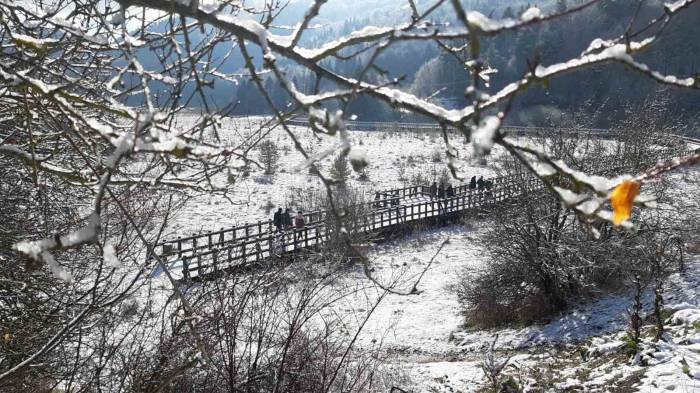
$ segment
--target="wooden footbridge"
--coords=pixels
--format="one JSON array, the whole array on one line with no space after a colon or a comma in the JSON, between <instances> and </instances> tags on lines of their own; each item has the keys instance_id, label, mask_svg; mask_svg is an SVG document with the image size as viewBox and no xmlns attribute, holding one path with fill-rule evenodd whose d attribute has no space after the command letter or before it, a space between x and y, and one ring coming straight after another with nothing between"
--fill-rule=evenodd
<instances>
[{"instance_id":1,"label":"wooden footbridge","mask_svg":"<svg viewBox=\"0 0 700 393\"><path fill-rule=\"evenodd\" d=\"M273 256L291 255L295 252L317 248L331 239L341 230L354 234L376 234L423 222L439 222L506 201L516 199L526 193L543 189L540 179L527 172L489 178L490 188L472 189L466 184L454 187L454 196L438 199L431 195L427 185L419 185L376 192L376 200L364 204L345 207L345 211L352 211L338 224L337 214L323 210L304 213L305 225L301 228L290 228L278 232L271 219L165 241L155 245L154 250L174 271L181 270L182 279L195 279L222 272L227 272L264 261ZM605 175L612 175L652 167L657 161L649 159L643 161L621 163L612 156L583 165L582 169ZM665 152L659 152L659 157L674 157L687 152Z\"/></svg>"},{"instance_id":2,"label":"wooden footbridge","mask_svg":"<svg viewBox=\"0 0 700 393\"><path fill-rule=\"evenodd\" d=\"M344 208L352 213L342 220L342 229L337 224L337 217L332 212L321 210L303 214L306 222L303 228L291 228L278 232L270 219L258 222L161 242L156 245L155 252L177 270L181 265L183 279L202 277L210 274L260 262L274 256L290 255L300 250L316 248L331 239L337 230L343 230L354 234L364 233L369 234L387 231L409 224L417 224L422 221L445 219L518 197L523 194L542 187L540 180L528 173L520 173L490 178L491 184L489 188L471 189L467 184L454 187L454 196L447 198L432 198L427 185L419 185L376 192L378 198L370 202Z\"/></svg>"}]
</instances>

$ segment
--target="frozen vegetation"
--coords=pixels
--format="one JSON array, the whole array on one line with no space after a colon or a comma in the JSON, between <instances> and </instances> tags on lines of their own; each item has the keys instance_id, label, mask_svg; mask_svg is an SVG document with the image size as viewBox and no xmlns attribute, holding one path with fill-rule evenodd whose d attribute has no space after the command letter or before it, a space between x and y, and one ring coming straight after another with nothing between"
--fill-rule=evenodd
<instances>
[{"instance_id":1,"label":"frozen vegetation","mask_svg":"<svg viewBox=\"0 0 700 393\"><path fill-rule=\"evenodd\" d=\"M596 0L491 1L487 0L291 0L114 0L54 1L0 0L0 392L256 393L694 391L700 378L700 142L697 137L699 79L695 71L700 0L631 2ZM372 132L359 130L376 119Z\"/></svg>"},{"instance_id":2,"label":"frozen vegetation","mask_svg":"<svg viewBox=\"0 0 700 393\"><path fill-rule=\"evenodd\" d=\"M463 275L481 270L490 261L484 249L483 233L491 225L488 216L474 215L463 218L460 223L440 228L420 228L407 236L372 245L367 256L372 266L372 280L360 264L344 268L322 297L337 298L329 312L340 317L345 334L352 335L361 329L354 346L378 356L395 383L411 387L410 391L482 391L487 385L483 367L484 359L496 336L495 357L508 361L501 378L512 378L521 389L612 391L630 389L641 392L680 389L691 391L697 388L694 367L700 367L700 357L693 348L700 328L700 254L686 254L684 274L674 273L666 279L664 313L668 327L661 342L652 341L652 328L647 325L637 353L629 352L628 329L633 293L629 287L579 301L568 310L531 325L482 329L465 325L465 306L458 297L456 287ZM196 229L208 230L244 221L267 219L277 206L295 206L293 190L300 192L322 191L322 184L300 164L304 162L274 130L268 137L277 143L281 152L278 168L274 175L265 175L260 167L236 183L245 192L229 195L231 203L204 195L191 198L173 218L169 228L175 233ZM371 199L373 191L405 186L420 173L427 184L444 172L445 162L435 160L443 143L431 132L400 133L389 131L350 131L351 140L371 157L367 180L361 180L356 172L350 176L346 186L361 190ZM697 170L672 177L670 187L673 200L693 204L700 189ZM491 176L499 172L501 151L496 147L491 166L473 164L460 168L462 174ZM653 305L653 291L647 290L643 296L643 314L650 319ZM301 140L313 150L325 148L320 139ZM384 287L392 284L397 292L409 293L417 281L416 292L410 295L386 293ZM456 143L463 155L472 156L472 145ZM599 141L608 154L614 152L614 141ZM262 121L258 118L229 120L239 125ZM331 165L330 157L319 166L326 171ZM533 138L521 138L522 144L537 144ZM399 174L400 166L405 166L405 173ZM679 209L671 203L667 209ZM321 270L331 268L323 263Z\"/></svg>"}]
</instances>

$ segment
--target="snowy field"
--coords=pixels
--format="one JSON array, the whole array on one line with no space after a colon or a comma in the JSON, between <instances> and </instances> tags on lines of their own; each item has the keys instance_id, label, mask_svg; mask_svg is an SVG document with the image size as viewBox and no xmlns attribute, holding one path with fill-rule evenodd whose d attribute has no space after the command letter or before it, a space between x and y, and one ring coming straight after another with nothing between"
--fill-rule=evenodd
<instances>
[{"instance_id":1,"label":"snowy field","mask_svg":"<svg viewBox=\"0 0 700 393\"><path fill-rule=\"evenodd\" d=\"M576 307L544 324L493 331L470 330L464 327L464 316L453 287L463 272L480 267L487 261L478 239L488 222L474 219L463 224L415 232L403 238L375 245L369 252L374 277L385 285L398 282L397 290L408 291L419 276L425 272L417 287L417 293L409 295L388 294L372 313L357 341L358 348L378 348L395 372L411 381L413 391L450 392L483 390L482 355L498 333L497 350L504 355L512 356L508 370L532 376L544 369L554 370L547 374L554 392L566 390L605 391L611 386L623 388L629 384L633 391L694 391L700 387L695 378L700 376L700 256L690 254L687 273L670 277L665 295L668 309L675 312L671 317L667 343L656 345L645 341L640 358L630 360L618 355L628 318L626 312L631 302L629 292L614 293ZM223 197L203 195L192 197L170 223L167 235L181 235L270 218L269 206L285 206L294 190L318 190L322 186L306 169L292 170L304 161L278 129L270 136L281 148L280 169L271 179L256 171L238 181L230 202ZM369 181L361 181L353 173L349 184L371 195L372 191L407 185L397 172L398 165L406 165L406 180L419 173L425 176L441 172L444 167L444 143L439 134L362 132L352 131L351 138L370 156ZM359 289L334 305L333 312L342 317L350 332L355 331L384 290L368 279L360 265L346 271L335 290ZM306 128L294 128L312 150L326 148L332 141L313 139ZM492 176L496 172L491 168L467 164L460 170L467 179L474 175ZM470 145L454 143L463 158L471 156ZM685 190L680 176L676 181L684 196L697 196L699 190ZM436 151L443 155L443 162L432 162ZM321 164L324 173L330 168L330 158ZM645 308L650 309L651 293L646 293ZM580 350L588 355L585 363L576 355ZM535 382L523 377L526 386Z\"/></svg>"},{"instance_id":2,"label":"snowy field","mask_svg":"<svg viewBox=\"0 0 700 393\"><path fill-rule=\"evenodd\" d=\"M570 387L588 391L616 391L615 386L621 390L629 383L635 390L644 392L673 390L687 392L700 390L700 353L700 255L689 255L686 273L672 275L665 290L666 309L672 313L665 343L656 344L649 340L644 341L642 354L632 360L620 355L629 319L626 310L631 307L631 294L625 291L610 294L588 303L583 303L543 324L520 328L510 328L486 331L465 329L462 312L455 293L451 288L465 270L471 270L486 262L478 238L486 223L482 221L474 221L462 226L453 226L416 233L406 238L378 245L370 254L377 277L383 277L382 282L387 283L400 276L409 285L423 270L444 240L450 239L435 258L418 286L419 294L406 296L388 295L377 309L363 331L361 345L371 346L380 341L389 361L409 376L417 386L416 391L475 391L484 386L484 375L481 369L482 356L497 333L497 350L512 357L508 370L520 370L531 376L540 368L557 370L548 377L556 392ZM373 287L360 268L345 279ZM346 311L356 311L357 305L367 301L365 292L360 297L346 299ZM653 294L648 290L644 298L645 314L651 314ZM582 363L577 351L585 351L588 360ZM523 385L541 381L529 381L524 377Z\"/></svg>"},{"instance_id":3,"label":"snowy field","mask_svg":"<svg viewBox=\"0 0 700 393\"><path fill-rule=\"evenodd\" d=\"M248 177L238 177L233 192L226 196L203 193L193 195L171 221L165 231L165 238L181 236L270 219L273 213L272 207L288 207L295 195L322 190L323 186L317 176L308 173L308 169L302 165L305 161L281 128L272 130L268 138L278 146L280 154L277 173L267 177L261 169L255 168ZM428 179L440 176L446 170L445 147L442 135L436 132L396 133L349 131L352 144L366 153L369 159L368 180L360 180L358 173L353 172L348 182L349 186L365 194L368 201L373 198L374 191L408 186L412 178L419 174ZM264 119L252 117L244 119L225 118L222 122L222 129L229 132L221 135L223 141L232 146L255 130ZM471 146L462 142L457 136L453 142L462 160L461 174L468 181L474 175L488 177L495 175L494 167L471 164L468 158L472 156ZM339 143L337 138L325 136L318 139L307 127L291 127L299 136L305 149L315 153ZM320 162L321 170L327 177L335 154ZM194 119L184 115L180 120L186 128ZM504 152L497 146L493 152L494 159ZM227 175L221 174L214 180L224 183ZM401 165L405 167L405 174L401 177L398 169ZM433 157L440 155L441 161L436 163ZM257 155L254 151L250 157L257 160Z\"/></svg>"}]
</instances>

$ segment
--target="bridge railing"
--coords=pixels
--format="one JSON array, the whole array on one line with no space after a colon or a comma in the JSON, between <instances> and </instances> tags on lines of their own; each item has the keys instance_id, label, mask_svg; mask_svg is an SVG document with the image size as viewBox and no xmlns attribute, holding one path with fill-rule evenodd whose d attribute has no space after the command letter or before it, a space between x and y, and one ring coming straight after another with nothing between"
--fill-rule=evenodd
<instances>
[{"instance_id":1,"label":"bridge railing","mask_svg":"<svg viewBox=\"0 0 700 393\"><path fill-rule=\"evenodd\" d=\"M207 274L217 271L260 261L268 258L273 254L281 254L317 246L327 241L337 234L339 227L331 223L330 219L313 223L302 228L294 228L281 232L270 232L255 236L251 236L236 243L215 244L212 248L193 254L184 254L179 257L183 262L183 272L187 277ZM500 182L500 186L490 189L474 190L449 198L422 201L369 211L367 214L350 218L342 223L343 228L350 233L358 233L375 231L398 225L429 218L434 218L484 206L517 196L538 187L539 179L530 176L527 182Z\"/></svg>"},{"instance_id":2,"label":"bridge railing","mask_svg":"<svg viewBox=\"0 0 700 393\"><path fill-rule=\"evenodd\" d=\"M276 231L272 220L268 219L236 226L177 238L160 242L156 246L156 251L159 255L167 257L174 255L179 256L195 254L213 247L240 242L245 239L262 236ZM395 189L379 191L381 199L344 207L349 211L366 211L383 208L390 208L399 204L401 198L407 198L425 196L430 196L429 186L423 185L418 185ZM307 226L316 223L325 221L329 215L328 211L318 210L302 214ZM489 179L495 187L515 180L514 174L507 176L498 176ZM455 188L455 195L469 192L468 185L460 185ZM402 195L397 199L394 195Z\"/></svg>"},{"instance_id":3,"label":"bridge railing","mask_svg":"<svg viewBox=\"0 0 700 393\"><path fill-rule=\"evenodd\" d=\"M214 270L262 260L273 254L279 254L316 246L330 239L340 227L334 222L338 217L323 211L307 213L315 218L302 228L293 228L279 233L273 229L270 221L256 223L204 234L205 242L198 241L199 236L178 239L169 243L178 242L177 249L163 250L163 257L174 256L182 260L187 275L201 275ZM341 223L345 230L351 233L381 230L390 226L484 206L521 195L522 193L543 187L540 180L528 173L523 172L507 176L492 177L492 186L488 189L469 189L467 184L455 187L455 196L450 198L426 200L409 200L409 204L401 204L378 207L374 201L355 206L355 211L363 214L346 217ZM649 159L645 162L622 162L615 157L597 160L598 173L619 173L636 168L653 166L655 159ZM419 187L427 195L429 186L413 186L414 190ZM191 247L184 248L181 242L192 241ZM680 153L675 150L674 155L691 153L689 151ZM268 223L267 228L261 223Z\"/></svg>"}]
</instances>

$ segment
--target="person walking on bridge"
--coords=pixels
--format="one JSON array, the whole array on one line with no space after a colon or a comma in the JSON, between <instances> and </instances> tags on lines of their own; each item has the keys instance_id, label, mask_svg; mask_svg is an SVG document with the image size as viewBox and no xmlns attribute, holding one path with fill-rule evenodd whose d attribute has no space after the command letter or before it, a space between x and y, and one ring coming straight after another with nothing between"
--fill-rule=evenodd
<instances>
[{"instance_id":1,"label":"person walking on bridge","mask_svg":"<svg viewBox=\"0 0 700 393\"><path fill-rule=\"evenodd\" d=\"M429 188L429 192L431 200L436 198L437 196L437 183L435 182L433 182L431 186Z\"/></svg>"},{"instance_id":2,"label":"person walking on bridge","mask_svg":"<svg viewBox=\"0 0 700 393\"><path fill-rule=\"evenodd\" d=\"M295 218L295 228L298 229L303 229L305 225L305 219L303 215L302 211L298 211L298 213L296 217Z\"/></svg>"},{"instance_id":3,"label":"person walking on bridge","mask_svg":"<svg viewBox=\"0 0 700 393\"><path fill-rule=\"evenodd\" d=\"M273 219L273 223L276 228L277 233L278 232L282 231L283 223L283 212L281 206L274 214Z\"/></svg>"},{"instance_id":4,"label":"person walking on bridge","mask_svg":"<svg viewBox=\"0 0 700 393\"><path fill-rule=\"evenodd\" d=\"M470 181L469 185L469 189L476 189L477 185L477 183L476 176L473 176Z\"/></svg>"},{"instance_id":5,"label":"person walking on bridge","mask_svg":"<svg viewBox=\"0 0 700 393\"><path fill-rule=\"evenodd\" d=\"M379 192L377 192L375 193L374 202L374 207L375 209L379 209L382 207L381 204L381 197Z\"/></svg>"},{"instance_id":6,"label":"person walking on bridge","mask_svg":"<svg viewBox=\"0 0 700 393\"><path fill-rule=\"evenodd\" d=\"M446 196L446 198L450 199L454 197L455 195L454 189L452 185L450 184L449 183L445 192ZM455 200L450 200L449 203L450 210L453 207L454 201Z\"/></svg>"},{"instance_id":7,"label":"person walking on bridge","mask_svg":"<svg viewBox=\"0 0 700 393\"><path fill-rule=\"evenodd\" d=\"M481 190L483 189L485 184L483 178L483 176L480 176L476 183L477 187L477 189Z\"/></svg>"},{"instance_id":8,"label":"person walking on bridge","mask_svg":"<svg viewBox=\"0 0 700 393\"><path fill-rule=\"evenodd\" d=\"M438 188L437 192L438 204L438 214L442 214L444 212L444 208L443 201L445 198L445 191L444 184L441 183Z\"/></svg>"},{"instance_id":9,"label":"person walking on bridge","mask_svg":"<svg viewBox=\"0 0 700 393\"><path fill-rule=\"evenodd\" d=\"M292 220L290 211L291 209L290 208L286 208L286 209L282 216L282 224L285 230L291 229L292 225Z\"/></svg>"}]
</instances>

